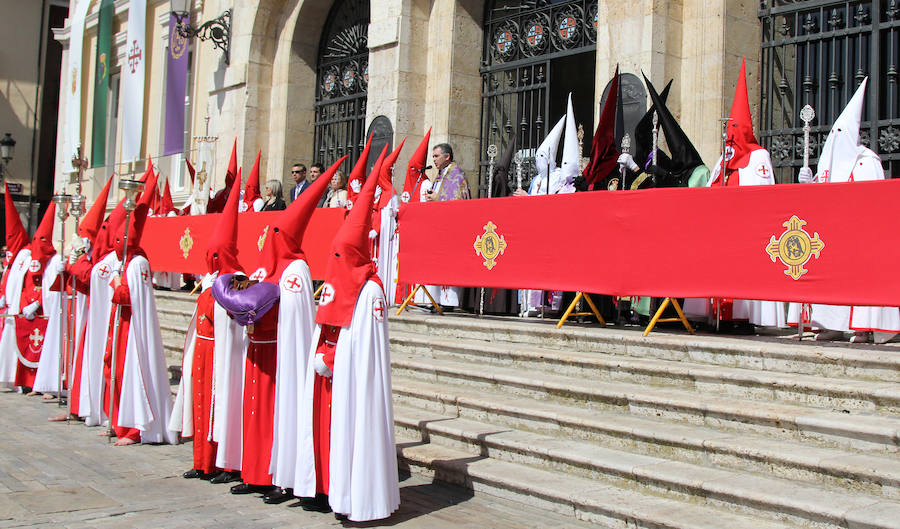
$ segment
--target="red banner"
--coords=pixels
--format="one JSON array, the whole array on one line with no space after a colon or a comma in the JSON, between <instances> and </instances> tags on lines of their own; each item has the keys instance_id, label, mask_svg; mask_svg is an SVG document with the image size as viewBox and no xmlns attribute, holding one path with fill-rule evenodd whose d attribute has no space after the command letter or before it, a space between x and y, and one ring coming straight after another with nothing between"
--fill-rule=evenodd
<instances>
[{"instance_id":1,"label":"red banner","mask_svg":"<svg viewBox=\"0 0 900 529\"><path fill-rule=\"evenodd\" d=\"M193 273L203 274L207 272L206 255L206 242L218 225L220 214L209 215L149 218L145 226L142 244L154 271ZM320 279L324 277L327 256L332 239L343 221L345 210L341 208L322 208L315 211L305 232L302 244L313 278ZM239 259L248 274L256 270L262 244L271 229L271 225L281 212L249 213L240 213L238 217L238 239Z\"/></svg>"},{"instance_id":2,"label":"red banner","mask_svg":"<svg viewBox=\"0 0 900 529\"><path fill-rule=\"evenodd\" d=\"M900 180L831 184L803 184L731 188L687 188L589 192L564 195L501 198L404 205L400 215L399 281L408 283L574 291L620 295L642 295L682 297L715 297L842 304L900 306L900 283L897 279L900 245L894 244L896 212L900 204Z\"/></svg>"}]
</instances>

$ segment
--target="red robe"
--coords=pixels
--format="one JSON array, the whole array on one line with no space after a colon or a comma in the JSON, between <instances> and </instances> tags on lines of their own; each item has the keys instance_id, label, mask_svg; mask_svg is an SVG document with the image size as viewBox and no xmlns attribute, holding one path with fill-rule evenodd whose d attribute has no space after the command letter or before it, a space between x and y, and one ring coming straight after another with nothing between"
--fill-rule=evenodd
<instances>
[{"instance_id":1,"label":"red robe","mask_svg":"<svg viewBox=\"0 0 900 529\"><path fill-rule=\"evenodd\" d=\"M269 470L273 440L275 396L275 379L277 367L276 347L278 315L277 303L258 321L253 325L252 332L248 326L248 340L243 399L243 417L242 430L243 438L241 474L244 482L251 485L268 486L272 485L272 477Z\"/></svg>"},{"instance_id":2,"label":"red robe","mask_svg":"<svg viewBox=\"0 0 900 529\"><path fill-rule=\"evenodd\" d=\"M197 301L196 341L194 347L191 375L193 395L193 468L207 474L220 470L215 467L217 443L211 440L211 416L214 364L214 339L215 335L214 318L215 301L210 288L200 294Z\"/></svg>"},{"instance_id":3,"label":"red robe","mask_svg":"<svg viewBox=\"0 0 900 529\"><path fill-rule=\"evenodd\" d=\"M74 356L72 386L70 394L71 404L71 412L79 416L79 406L81 386L82 365L85 335L87 326L85 325L80 334L73 340ZM83 255L73 264L68 267L69 277L75 280L75 286L78 293L89 296L90 290L91 271L94 263L90 261L87 255ZM89 297L88 299L83 317L87 316L89 308ZM70 329L69 335L72 340L74 330ZM74 298L71 310L75 310L75 303Z\"/></svg>"},{"instance_id":4,"label":"red robe","mask_svg":"<svg viewBox=\"0 0 900 529\"><path fill-rule=\"evenodd\" d=\"M20 354L36 367L29 367L23 364L20 358L18 359L14 386L33 388L37 370L37 366L43 346L43 340L48 322L46 318L42 318L43 312L42 308L37 311L35 318L31 321L21 315L16 317L16 335ZM36 301L40 303L42 299L41 285L35 284L33 274L27 274L24 281L20 302L20 312L27 306Z\"/></svg>"},{"instance_id":5,"label":"red robe","mask_svg":"<svg viewBox=\"0 0 900 529\"><path fill-rule=\"evenodd\" d=\"M103 408L108 414L109 406L109 392L112 360L113 334L115 325L116 305L121 305L116 339L118 343L116 353L116 377L113 396L114 402L111 419L116 437L120 439L129 438L139 442L141 438L139 429L133 428L123 428L118 426L118 411L122 386L122 379L124 372L125 358L131 315L130 293L124 271L121 284L115 288L112 299L112 306L106 347L104 357L104 383Z\"/></svg>"},{"instance_id":6,"label":"red robe","mask_svg":"<svg viewBox=\"0 0 900 529\"><path fill-rule=\"evenodd\" d=\"M314 376L313 403L313 445L316 475L316 493L328 494L329 488L329 472L331 425L332 377ZM321 330L315 354L323 354L323 361L333 372L334 366L336 345L340 331L340 327L328 325L324 325Z\"/></svg>"}]
</instances>

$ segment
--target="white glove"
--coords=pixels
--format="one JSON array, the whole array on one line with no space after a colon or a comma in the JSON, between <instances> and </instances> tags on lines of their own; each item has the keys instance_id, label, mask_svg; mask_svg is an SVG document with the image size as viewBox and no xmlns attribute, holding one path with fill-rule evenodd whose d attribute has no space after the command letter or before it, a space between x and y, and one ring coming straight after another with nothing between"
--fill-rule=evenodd
<instances>
[{"instance_id":1,"label":"white glove","mask_svg":"<svg viewBox=\"0 0 900 529\"><path fill-rule=\"evenodd\" d=\"M622 153L616 162L620 165L624 165L628 170L635 171L639 169L639 166L635 162L632 156L627 153Z\"/></svg>"},{"instance_id":2,"label":"white glove","mask_svg":"<svg viewBox=\"0 0 900 529\"><path fill-rule=\"evenodd\" d=\"M802 167L798 174L798 179L799 183L809 183L814 182L815 178L811 168L807 167Z\"/></svg>"},{"instance_id":3,"label":"white glove","mask_svg":"<svg viewBox=\"0 0 900 529\"><path fill-rule=\"evenodd\" d=\"M78 257L75 252L71 252L69 255L67 260L69 265L74 265L78 258Z\"/></svg>"},{"instance_id":4,"label":"white glove","mask_svg":"<svg viewBox=\"0 0 900 529\"><path fill-rule=\"evenodd\" d=\"M316 373L323 377L330 378L333 376L333 372L328 367L324 361L324 355L318 352L314 357L313 366Z\"/></svg>"},{"instance_id":5,"label":"white glove","mask_svg":"<svg viewBox=\"0 0 900 529\"><path fill-rule=\"evenodd\" d=\"M58 274L63 274L65 271L65 266L62 259L61 259L57 261L56 260L55 272Z\"/></svg>"},{"instance_id":6,"label":"white glove","mask_svg":"<svg viewBox=\"0 0 900 529\"><path fill-rule=\"evenodd\" d=\"M36 314L40 308L40 302L35 301L25 307L22 311L23 314L28 321L35 319Z\"/></svg>"},{"instance_id":7,"label":"white glove","mask_svg":"<svg viewBox=\"0 0 900 529\"><path fill-rule=\"evenodd\" d=\"M6 301L5 296L1 295L0 296L0 307L5 307L6 305Z\"/></svg>"}]
</instances>

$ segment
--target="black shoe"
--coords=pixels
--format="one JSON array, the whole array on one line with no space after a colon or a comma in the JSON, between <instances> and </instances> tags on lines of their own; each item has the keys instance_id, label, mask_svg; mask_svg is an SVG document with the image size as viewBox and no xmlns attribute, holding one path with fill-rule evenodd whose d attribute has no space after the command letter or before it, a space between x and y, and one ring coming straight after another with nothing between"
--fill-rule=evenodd
<instances>
[{"instance_id":1,"label":"black shoe","mask_svg":"<svg viewBox=\"0 0 900 529\"><path fill-rule=\"evenodd\" d=\"M210 479L210 483L217 484L223 484L241 480L240 479L240 472L233 472L223 471Z\"/></svg>"},{"instance_id":2,"label":"black shoe","mask_svg":"<svg viewBox=\"0 0 900 529\"><path fill-rule=\"evenodd\" d=\"M335 517L337 521L343 522L348 520L348 515L339 513L334 513Z\"/></svg>"},{"instance_id":3,"label":"black shoe","mask_svg":"<svg viewBox=\"0 0 900 529\"><path fill-rule=\"evenodd\" d=\"M272 486L255 485L244 483L242 483L231 487L230 492L233 494L242 494L259 493L266 494L272 491L276 487Z\"/></svg>"},{"instance_id":4,"label":"black shoe","mask_svg":"<svg viewBox=\"0 0 900 529\"><path fill-rule=\"evenodd\" d=\"M303 509L307 511L327 513L332 511L328 501L328 495L317 493L314 498L301 498L300 505Z\"/></svg>"},{"instance_id":5,"label":"black shoe","mask_svg":"<svg viewBox=\"0 0 900 529\"><path fill-rule=\"evenodd\" d=\"M192 469L183 473L182 477L186 479L196 479L201 478L205 475L203 472L197 469Z\"/></svg>"},{"instance_id":6,"label":"black shoe","mask_svg":"<svg viewBox=\"0 0 900 529\"><path fill-rule=\"evenodd\" d=\"M284 489L280 487L276 487L275 489L263 496L263 502L267 504L279 504L294 498L292 488Z\"/></svg>"}]
</instances>

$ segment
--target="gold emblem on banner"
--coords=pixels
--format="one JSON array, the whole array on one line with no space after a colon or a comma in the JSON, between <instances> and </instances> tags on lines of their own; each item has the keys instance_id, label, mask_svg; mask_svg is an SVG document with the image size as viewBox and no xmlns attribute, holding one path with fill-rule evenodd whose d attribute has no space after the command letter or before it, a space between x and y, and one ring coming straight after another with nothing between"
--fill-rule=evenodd
<instances>
[{"instance_id":1,"label":"gold emblem on banner","mask_svg":"<svg viewBox=\"0 0 900 529\"><path fill-rule=\"evenodd\" d=\"M260 252L262 250L266 240L269 227L270 226L266 225L261 235L258 239L257 245Z\"/></svg>"},{"instance_id":2,"label":"gold emblem on banner","mask_svg":"<svg viewBox=\"0 0 900 529\"><path fill-rule=\"evenodd\" d=\"M812 237L803 227L807 222L793 215L790 220L782 224L786 229L777 240L773 235L765 248L773 263L779 259L788 268L783 272L796 280L809 271L803 267L814 255L817 260L821 251L825 245L816 231Z\"/></svg>"},{"instance_id":3,"label":"gold emblem on banner","mask_svg":"<svg viewBox=\"0 0 900 529\"><path fill-rule=\"evenodd\" d=\"M190 228L185 228L184 234L182 236L179 241L179 246L182 252L184 259L188 258L190 251L193 247L193 239L190 232Z\"/></svg>"},{"instance_id":4,"label":"gold emblem on banner","mask_svg":"<svg viewBox=\"0 0 900 529\"><path fill-rule=\"evenodd\" d=\"M496 258L500 255L502 255L507 247L507 243L502 235L498 235L494 230L498 227L490 221L484 226L485 232L477 237L473 245L477 255L482 256L485 260L483 264L488 270L492 270L496 263Z\"/></svg>"}]
</instances>

